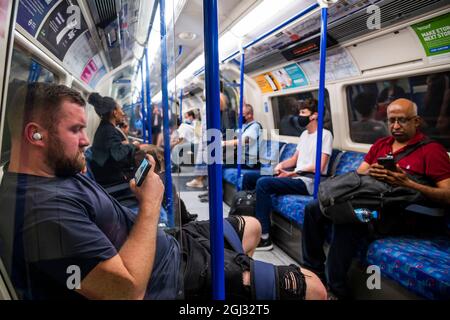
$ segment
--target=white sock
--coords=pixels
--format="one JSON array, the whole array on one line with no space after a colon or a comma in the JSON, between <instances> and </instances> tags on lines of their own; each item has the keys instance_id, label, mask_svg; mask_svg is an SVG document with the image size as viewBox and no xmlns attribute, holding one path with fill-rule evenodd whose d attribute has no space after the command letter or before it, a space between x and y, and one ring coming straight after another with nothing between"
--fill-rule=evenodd
<instances>
[{"instance_id":1,"label":"white sock","mask_svg":"<svg viewBox=\"0 0 450 320\"><path fill-rule=\"evenodd\" d=\"M269 233L264 233L266 234L262 234L261 237L264 241L265 240L269 238Z\"/></svg>"}]
</instances>

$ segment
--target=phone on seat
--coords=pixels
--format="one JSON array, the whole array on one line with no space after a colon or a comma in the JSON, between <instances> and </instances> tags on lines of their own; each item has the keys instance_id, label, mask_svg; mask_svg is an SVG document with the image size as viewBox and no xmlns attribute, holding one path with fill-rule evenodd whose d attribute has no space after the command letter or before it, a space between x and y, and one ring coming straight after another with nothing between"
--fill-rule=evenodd
<instances>
[{"instance_id":1,"label":"phone on seat","mask_svg":"<svg viewBox=\"0 0 450 320\"><path fill-rule=\"evenodd\" d=\"M140 187L145 179L146 175L147 175L151 168L151 163L145 158L144 158L136 172L135 175L136 186Z\"/></svg>"}]
</instances>

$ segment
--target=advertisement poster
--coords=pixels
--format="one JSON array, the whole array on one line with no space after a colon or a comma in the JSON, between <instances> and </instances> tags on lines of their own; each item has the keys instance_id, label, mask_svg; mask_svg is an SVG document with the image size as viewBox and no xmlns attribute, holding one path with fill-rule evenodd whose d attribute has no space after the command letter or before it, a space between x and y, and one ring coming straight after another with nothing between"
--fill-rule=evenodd
<instances>
[{"instance_id":1,"label":"advertisement poster","mask_svg":"<svg viewBox=\"0 0 450 320\"><path fill-rule=\"evenodd\" d=\"M37 39L41 43L57 57L62 61L63 61L66 54L70 47L77 39L81 35L88 29L85 21L81 14L77 17L74 17L74 12L68 9L72 4L76 6L78 2L74 1L64 0L53 10L44 23L38 33Z\"/></svg>"},{"instance_id":2,"label":"advertisement poster","mask_svg":"<svg viewBox=\"0 0 450 320\"><path fill-rule=\"evenodd\" d=\"M258 85L262 93L267 93L271 92L278 91L281 87L278 82L275 78L271 73L264 73L266 74L259 75L255 77L254 78L254 79Z\"/></svg>"},{"instance_id":3,"label":"advertisement poster","mask_svg":"<svg viewBox=\"0 0 450 320\"><path fill-rule=\"evenodd\" d=\"M288 86L285 86L281 83L280 83L283 89L285 89L299 87L308 85L308 81L306 76L302 69L296 64L291 64L281 69L283 74L284 74L291 80ZM280 73L280 70L278 70L273 72L275 76Z\"/></svg>"},{"instance_id":4,"label":"advertisement poster","mask_svg":"<svg viewBox=\"0 0 450 320\"><path fill-rule=\"evenodd\" d=\"M450 55L450 13L432 19L412 26L413 29L417 35L428 57L432 57L440 55L446 54L446 56Z\"/></svg>"},{"instance_id":5,"label":"advertisement poster","mask_svg":"<svg viewBox=\"0 0 450 320\"><path fill-rule=\"evenodd\" d=\"M359 75L360 73L358 68L353 59L346 49L342 48L337 48L339 49L330 50L327 55L326 68L326 81L330 81L337 80ZM299 63L301 69L305 71L310 83L319 83L320 65L320 61L318 55L313 58Z\"/></svg>"},{"instance_id":6,"label":"advertisement poster","mask_svg":"<svg viewBox=\"0 0 450 320\"><path fill-rule=\"evenodd\" d=\"M28 32L31 36L35 37L39 29L45 18L49 12L58 0L20 0L18 7L17 19L17 23Z\"/></svg>"}]
</instances>

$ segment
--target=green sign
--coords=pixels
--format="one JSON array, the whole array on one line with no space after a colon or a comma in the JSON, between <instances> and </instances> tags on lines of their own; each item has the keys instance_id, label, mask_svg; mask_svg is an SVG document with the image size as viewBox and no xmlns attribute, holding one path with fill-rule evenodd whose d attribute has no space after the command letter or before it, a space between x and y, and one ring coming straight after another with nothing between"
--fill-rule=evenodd
<instances>
[{"instance_id":1,"label":"green sign","mask_svg":"<svg viewBox=\"0 0 450 320\"><path fill-rule=\"evenodd\" d=\"M450 52L450 13L437 17L414 25L412 27L416 33L420 40L426 52L427 56L433 56L442 54Z\"/></svg>"}]
</instances>

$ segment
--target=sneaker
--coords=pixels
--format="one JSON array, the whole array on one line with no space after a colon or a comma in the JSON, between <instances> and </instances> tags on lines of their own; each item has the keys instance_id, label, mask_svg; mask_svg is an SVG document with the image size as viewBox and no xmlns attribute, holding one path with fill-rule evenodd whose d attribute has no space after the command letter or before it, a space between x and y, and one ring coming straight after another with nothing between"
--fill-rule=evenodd
<instances>
[{"instance_id":1,"label":"sneaker","mask_svg":"<svg viewBox=\"0 0 450 320\"><path fill-rule=\"evenodd\" d=\"M199 193L198 198L202 199L200 198L205 198L209 196L209 193L207 192L205 193L200 194Z\"/></svg>"},{"instance_id":2,"label":"sneaker","mask_svg":"<svg viewBox=\"0 0 450 320\"><path fill-rule=\"evenodd\" d=\"M194 188L204 188L204 186L203 182L199 181L195 179L192 180L186 183L186 186Z\"/></svg>"},{"instance_id":3,"label":"sneaker","mask_svg":"<svg viewBox=\"0 0 450 320\"><path fill-rule=\"evenodd\" d=\"M263 239L261 238L259 243L256 249L256 251L269 251L273 249L273 244L271 240L270 235L267 239Z\"/></svg>"}]
</instances>

